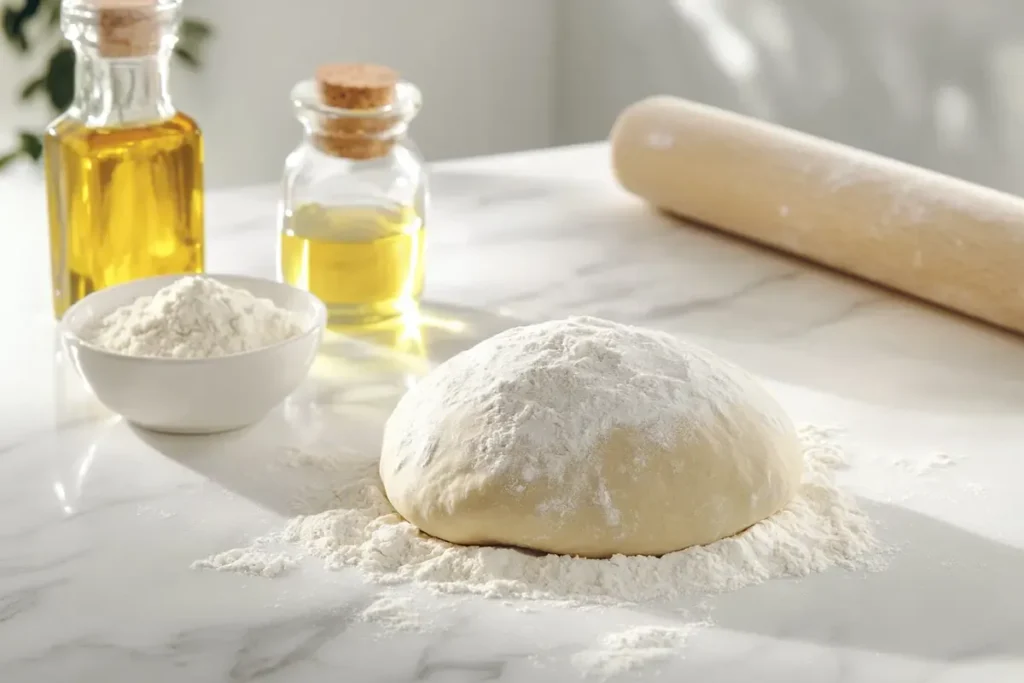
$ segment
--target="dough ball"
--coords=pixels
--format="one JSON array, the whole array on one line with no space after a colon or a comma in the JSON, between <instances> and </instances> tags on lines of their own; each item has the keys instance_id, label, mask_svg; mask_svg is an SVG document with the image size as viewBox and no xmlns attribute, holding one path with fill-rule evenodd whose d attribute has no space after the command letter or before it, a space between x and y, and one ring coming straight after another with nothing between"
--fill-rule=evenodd
<instances>
[{"instance_id":1,"label":"dough ball","mask_svg":"<svg viewBox=\"0 0 1024 683\"><path fill-rule=\"evenodd\" d=\"M745 371L701 348L664 333L584 316L510 329L440 364L402 398L385 426L380 471L385 490L396 511L427 534L463 545L509 545L552 553L594 557L615 555L659 555L728 537L781 510L796 493L801 477L802 455L792 423L776 401Z\"/></svg>"}]
</instances>

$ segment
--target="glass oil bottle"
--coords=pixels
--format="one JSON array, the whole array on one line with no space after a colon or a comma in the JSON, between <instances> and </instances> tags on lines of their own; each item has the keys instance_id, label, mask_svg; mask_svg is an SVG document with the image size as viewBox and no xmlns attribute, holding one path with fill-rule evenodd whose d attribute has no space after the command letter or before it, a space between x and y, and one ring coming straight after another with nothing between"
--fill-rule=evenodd
<instances>
[{"instance_id":1,"label":"glass oil bottle","mask_svg":"<svg viewBox=\"0 0 1024 683\"><path fill-rule=\"evenodd\" d=\"M428 196L427 176L421 155L405 132L422 104L419 90L387 67L369 64L332 64L319 67L314 78L298 83L291 93L293 106L305 132L302 142L286 161L279 219L279 279L317 295L328 308L330 325L335 328L360 327L392 319L416 309L424 284L424 237Z\"/></svg>"},{"instance_id":2,"label":"glass oil bottle","mask_svg":"<svg viewBox=\"0 0 1024 683\"><path fill-rule=\"evenodd\" d=\"M75 94L70 108L50 125L44 137L54 308L58 319L70 305L92 292L108 286L148 276L202 272L204 263L203 192L203 140L196 122L173 107L168 90L168 73L179 26L182 0L62 0L60 27L76 52Z\"/></svg>"}]
</instances>

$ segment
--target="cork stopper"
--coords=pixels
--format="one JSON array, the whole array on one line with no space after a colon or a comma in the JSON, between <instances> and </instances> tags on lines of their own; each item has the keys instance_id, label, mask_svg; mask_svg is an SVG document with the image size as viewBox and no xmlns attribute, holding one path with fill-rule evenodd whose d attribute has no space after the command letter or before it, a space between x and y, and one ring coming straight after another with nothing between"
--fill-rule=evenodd
<instances>
[{"instance_id":1,"label":"cork stopper","mask_svg":"<svg viewBox=\"0 0 1024 683\"><path fill-rule=\"evenodd\" d=\"M352 112L376 110L393 104L399 76L397 72L388 67L374 64L342 63L321 65L316 71L315 78L321 103L331 108L348 110ZM348 116L326 119L316 138L316 144L324 151L332 155L356 159L368 159L380 157L388 153L394 144L393 140L375 137L395 126L396 116Z\"/></svg>"},{"instance_id":2,"label":"cork stopper","mask_svg":"<svg viewBox=\"0 0 1024 683\"><path fill-rule=\"evenodd\" d=\"M383 65L352 63L321 65L316 71L316 79L322 103L333 108L346 109L374 109L386 106L392 103L394 96L394 89L399 79L397 72Z\"/></svg>"},{"instance_id":3,"label":"cork stopper","mask_svg":"<svg viewBox=\"0 0 1024 683\"><path fill-rule=\"evenodd\" d=\"M158 0L91 0L97 19L97 39L99 52L103 57L118 58L127 58L149 56L158 53L162 35L162 29L158 15Z\"/></svg>"}]
</instances>

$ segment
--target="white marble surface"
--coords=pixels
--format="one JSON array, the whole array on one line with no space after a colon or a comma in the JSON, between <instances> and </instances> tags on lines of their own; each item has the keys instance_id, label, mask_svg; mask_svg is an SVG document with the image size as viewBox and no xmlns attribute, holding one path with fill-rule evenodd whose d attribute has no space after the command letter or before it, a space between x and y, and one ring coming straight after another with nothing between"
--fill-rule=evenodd
<instances>
[{"instance_id":1,"label":"white marble surface","mask_svg":"<svg viewBox=\"0 0 1024 683\"><path fill-rule=\"evenodd\" d=\"M282 526L299 477L278 477L273 466L285 446L376 448L380 421L403 387L430 364L514 321L585 312L663 328L701 342L759 373L798 421L841 427L852 465L842 476L899 550L886 572L863 575L838 571L798 581L777 581L712 599L711 626L695 633L681 654L629 680L836 682L1007 683L1024 679L1024 340L701 229L685 227L653 214L619 191L608 176L605 150L598 146L450 163L437 168L435 212L430 220L428 294L445 323L425 334L425 358L380 364L354 357L344 345L328 344L309 382L265 422L242 434L204 441L161 438L137 433L97 405L58 354L49 313L46 236L39 188L0 180L5 243L0 261L0 682L40 681L287 681L568 681L580 678L571 656L621 626L672 623L672 614L646 609L578 612L548 608L528 613L480 598L438 606L433 632L390 635L354 618L378 590L353 574L327 572L312 559L288 576L272 579L190 570L190 562ZM272 274L274 189L214 193L209 208L210 270ZM952 455L953 465L918 475L902 466L942 453ZM435 598L412 594L428 608Z\"/></svg>"}]
</instances>

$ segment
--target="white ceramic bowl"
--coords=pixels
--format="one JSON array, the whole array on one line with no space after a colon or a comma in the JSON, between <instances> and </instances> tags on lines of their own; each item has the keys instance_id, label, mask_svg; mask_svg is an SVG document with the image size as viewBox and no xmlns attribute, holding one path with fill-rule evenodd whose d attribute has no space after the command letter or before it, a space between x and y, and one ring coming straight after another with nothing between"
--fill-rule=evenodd
<instances>
[{"instance_id":1,"label":"white ceramic bowl","mask_svg":"<svg viewBox=\"0 0 1024 683\"><path fill-rule=\"evenodd\" d=\"M63 346L78 372L105 406L136 425L155 431L189 434L216 433L240 428L256 423L295 390L307 375L319 347L326 322L326 307L316 296L295 287L260 278L229 275L205 275L233 287L243 289L303 316L306 321L302 335L265 348L211 359L174 359L133 357L104 350L86 343L80 335L91 322L142 296L151 295L183 276L176 275L148 278L114 286L92 293L68 309L60 323Z\"/></svg>"}]
</instances>

